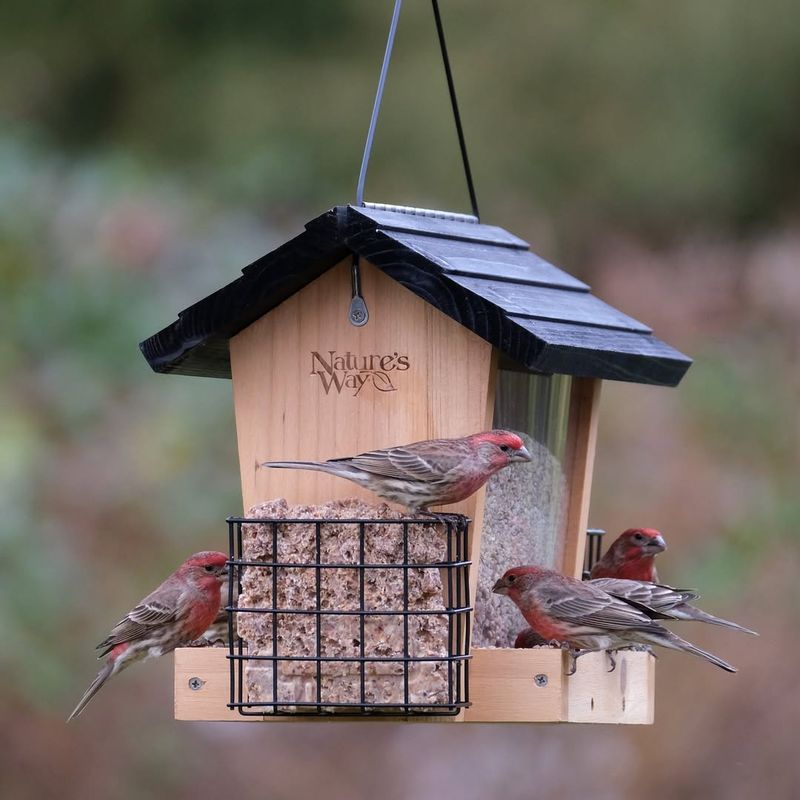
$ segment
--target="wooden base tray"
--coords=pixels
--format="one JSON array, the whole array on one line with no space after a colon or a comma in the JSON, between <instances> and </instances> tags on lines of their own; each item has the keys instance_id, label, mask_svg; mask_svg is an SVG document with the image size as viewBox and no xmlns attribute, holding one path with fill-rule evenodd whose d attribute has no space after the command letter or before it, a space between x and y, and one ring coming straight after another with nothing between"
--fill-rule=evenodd
<instances>
[{"instance_id":1,"label":"wooden base tray","mask_svg":"<svg viewBox=\"0 0 800 800\"><path fill-rule=\"evenodd\" d=\"M652 724L654 716L655 658L647 652L621 651L616 654L617 669L608 673L609 661L604 653L587 654L579 659L576 674L567 677L568 657L557 649L535 648L526 650L498 649L474 649L470 667L470 707L454 717L391 717L372 714L362 719L372 721L451 722L565 722L631 724ZM227 708L230 688L230 674L226 648L180 648L175 651L175 719L190 721L303 721L337 720L335 715L308 716L270 715L247 717ZM349 721L363 718L345 717Z\"/></svg>"}]
</instances>

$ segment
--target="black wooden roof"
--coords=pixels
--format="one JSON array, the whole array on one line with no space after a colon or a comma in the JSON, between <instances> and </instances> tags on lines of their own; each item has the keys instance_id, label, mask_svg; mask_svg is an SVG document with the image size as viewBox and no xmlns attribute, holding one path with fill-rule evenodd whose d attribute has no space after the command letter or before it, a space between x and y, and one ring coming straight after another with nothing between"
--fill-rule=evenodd
<instances>
[{"instance_id":1,"label":"black wooden roof","mask_svg":"<svg viewBox=\"0 0 800 800\"><path fill-rule=\"evenodd\" d=\"M679 382L692 360L653 336L651 329L591 295L588 286L532 253L527 243L501 228L480 224L470 216L377 207L338 206L308 223L301 234L243 269L240 277L181 312L175 322L139 344L143 354L156 372L230 378L228 340L354 251L414 293L498 348L506 359L527 370L673 386Z\"/></svg>"}]
</instances>

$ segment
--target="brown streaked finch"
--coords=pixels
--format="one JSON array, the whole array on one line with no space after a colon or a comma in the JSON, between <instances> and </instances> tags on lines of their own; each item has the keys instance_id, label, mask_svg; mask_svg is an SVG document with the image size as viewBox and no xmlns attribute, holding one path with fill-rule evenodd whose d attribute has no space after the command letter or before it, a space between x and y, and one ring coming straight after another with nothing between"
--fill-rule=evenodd
<instances>
[{"instance_id":1,"label":"brown streaked finch","mask_svg":"<svg viewBox=\"0 0 800 800\"><path fill-rule=\"evenodd\" d=\"M701 596L692 590L678 589L662 584L622 579L602 578L588 581L588 583L601 589L607 593L641 608L644 612L656 619L698 621L733 629L757 636L757 632L731 621L711 615L692 605L688 602L697 599Z\"/></svg>"},{"instance_id":2,"label":"brown streaked finch","mask_svg":"<svg viewBox=\"0 0 800 800\"><path fill-rule=\"evenodd\" d=\"M654 561L656 555L667 549L666 541L658 530L647 528L632 528L623 532L610 546L601 560L594 565L589 578L617 578L644 581L659 582Z\"/></svg>"},{"instance_id":3,"label":"brown streaked finch","mask_svg":"<svg viewBox=\"0 0 800 800\"><path fill-rule=\"evenodd\" d=\"M680 638L641 610L593 585L538 566L523 566L510 569L494 584L494 593L507 595L518 607L533 630L546 640L559 642L567 648L574 662L570 674L574 673L577 657L591 651L607 651L614 669L615 663L610 651L638 645L657 645L667 648L681 650L703 658L728 672L736 672L735 668L721 659Z\"/></svg>"},{"instance_id":4,"label":"brown streaked finch","mask_svg":"<svg viewBox=\"0 0 800 800\"><path fill-rule=\"evenodd\" d=\"M216 617L220 608L220 588L228 577L227 554L204 550L191 556L155 590L146 597L112 628L111 632L96 648L102 651L98 659L108 655L106 662L69 717L68 722L79 714L109 678L136 662L165 654L200 637Z\"/></svg>"},{"instance_id":5,"label":"brown streaked finch","mask_svg":"<svg viewBox=\"0 0 800 800\"><path fill-rule=\"evenodd\" d=\"M440 439L423 441L321 462L294 461L264 462L259 466L266 467L315 470L342 477L370 490L383 499L403 505L411 514L428 513L428 506L452 504L466 499L483 486L490 477L510 464L531 461L531 456L519 435L505 430L492 430L457 439Z\"/></svg>"}]
</instances>

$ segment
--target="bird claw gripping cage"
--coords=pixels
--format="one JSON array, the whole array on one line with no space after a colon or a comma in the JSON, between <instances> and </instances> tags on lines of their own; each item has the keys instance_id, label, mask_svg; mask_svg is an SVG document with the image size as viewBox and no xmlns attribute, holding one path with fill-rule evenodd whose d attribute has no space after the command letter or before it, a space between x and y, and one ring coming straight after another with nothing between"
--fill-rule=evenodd
<instances>
[{"instance_id":1,"label":"bird claw gripping cage","mask_svg":"<svg viewBox=\"0 0 800 800\"><path fill-rule=\"evenodd\" d=\"M469 594L468 519L460 515L443 515L430 519L273 519L234 517L228 519L231 578L228 593L230 695L228 706L243 716L283 715L300 716L339 715L454 716L469 705L470 598ZM419 545L420 536L428 539L436 530L445 559L430 559L431 548ZM281 540L296 538L299 531L310 532L301 550L287 556ZM394 546L378 552L375 543L377 533L395 540ZM346 528L345 543L335 538Z\"/></svg>"}]
</instances>

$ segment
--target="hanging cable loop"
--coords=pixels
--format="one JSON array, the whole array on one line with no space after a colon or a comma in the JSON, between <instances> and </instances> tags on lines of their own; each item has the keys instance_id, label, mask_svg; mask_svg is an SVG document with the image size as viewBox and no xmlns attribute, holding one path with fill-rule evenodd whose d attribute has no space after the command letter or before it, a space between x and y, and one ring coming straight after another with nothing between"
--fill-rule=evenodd
<instances>
[{"instance_id":1,"label":"hanging cable loop","mask_svg":"<svg viewBox=\"0 0 800 800\"><path fill-rule=\"evenodd\" d=\"M356 205L364 207L364 191L367 171L373 146L377 122L381 106L403 0L395 0L387 41L361 163L356 191ZM456 95L445 39L438 0L432 0L433 11L448 89L472 212L477 221L479 218L479 212ZM365 301L361 293L360 271L358 254L354 252L351 270L351 301L348 313L349 320L354 326L361 327L369 321L369 312Z\"/></svg>"},{"instance_id":2,"label":"hanging cable loop","mask_svg":"<svg viewBox=\"0 0 800 800\"><path fill-rule=\"evenodd\" d=\"M438 0L432 0L433 9L444 68L446 76L451 103L467 186L473 215L479 219L479 212L475 190L467 152L466 144L457 101L454 82L447 51L443 26L439 9Z\"/></svg>"},{"instance_id":3,"label":"hanging cable loop","mask_svg":"<svg viewBox=\"0 0 800 800\"><path fill-rule=\"evenodd\" d=\"M364 191L366 176L374 140L377 121L381 106L401 8L403 0L395 0L384 56L361 164L356 192L356 205L364 206ZM475 217L479 219L479 211L456 94L455 87L448 55L438 0L432 0L433 11L451 105L472 212Z\"/></svg>"},{"instance_id":4,"label":"hanging cable loop","mask_svg":"<svg viewBox=\"0 0 800 800\"><path fill-rule=\"evenodd\" d=\"M361 207L364 203L364 190L366 175L374 139L375 131L384 91L396 33L399 16L402 5L402 0L395 0L394 8L387 40L386 48L379 78L378 85L369 126L358 180L356 195L356 204Z\"/></svg>"}]
</instances>

